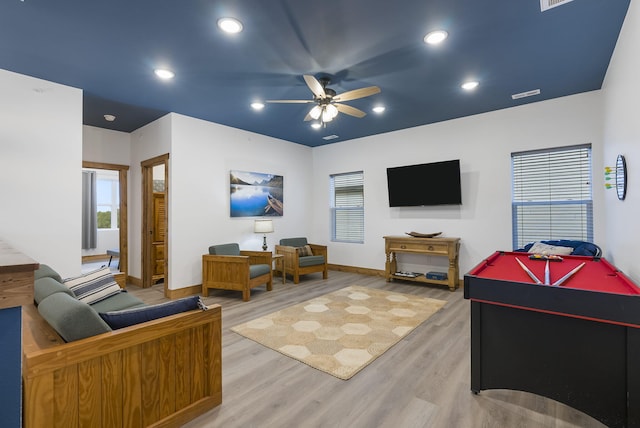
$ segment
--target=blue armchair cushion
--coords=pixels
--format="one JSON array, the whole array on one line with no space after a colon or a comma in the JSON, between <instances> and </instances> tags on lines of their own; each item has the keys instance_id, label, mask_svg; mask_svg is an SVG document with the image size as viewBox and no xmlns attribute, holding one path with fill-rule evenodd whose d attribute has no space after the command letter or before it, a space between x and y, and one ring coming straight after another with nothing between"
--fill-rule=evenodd
<instances>
[{"instance_id":1,"label":"blue armchair cushion","mask_svg":"<svg viewBox=\"0 0 640 428\"><path fill-rule=\"evenodd\" d=\"M289 238L281 239L280 241L280 245L285 246L299 247L303 247L308 244L306 237L297 237L293 238Z\"/></svg>"},{"instance_id":2,"label":"blue armchair cushion","mask_svg":"<svg viewBox=\"0 0 640 428\"><path fill-rule=\"evenodd\" d=\"M231 243L227 244L214 245L209 247L209 254L214 255L240 256L240 249L238 243Z\"/></svg>"},{"instance_id":3,"label":"blue armchair cushion","mask_svg":"<svg viewBox=\"0 0 640 428\"><path fill-rule=\"evenodd\" d=\"M254 278L262 275L267 274L270 272L270 266L266 264L257 264L255 265L250 265L249 269L250 273L250 278Z\"/></svg>"},{"instance_id":4,"label":"blue armchair cushion","mask_svg":"<svg viewBox=\"0 0 640 428\"><path fill-rule=\"evenodd\" d=\"M185 298L155 305L145 306L132 308L119 311L102 312L98 315L113 329L118 329L164 317L196 309L199 307L200 296L191 296Z\"/></svg>"},{"instance_id":5,"label":"blue armchair cushion","mask_svg":"<svg viewBox=\"0 0 640 428\"><path fill-rule=\"evenodd\" d=\"M313 256L299 257L299 266L302 267L324 264L325 262L324 256L320 255L315 255Z\"/></svg>"}]
</instances>

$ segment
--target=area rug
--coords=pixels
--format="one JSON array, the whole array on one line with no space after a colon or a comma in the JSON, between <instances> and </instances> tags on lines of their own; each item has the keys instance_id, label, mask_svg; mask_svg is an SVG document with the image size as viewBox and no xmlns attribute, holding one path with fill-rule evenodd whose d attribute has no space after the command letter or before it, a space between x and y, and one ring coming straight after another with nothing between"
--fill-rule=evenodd
<instances>
[{"instance_id":1,"label":"area rug","mask_svg":"<svg viewBox=\"0 0 640 428\"><path fill-rule=\"evenodd\" d=\"M231 330L254 341L324 372L344 380L349 379L381 355L444 306L446 301L357 286L350 286L301 303L234 327Z\"/></svg>"}]
</instances>

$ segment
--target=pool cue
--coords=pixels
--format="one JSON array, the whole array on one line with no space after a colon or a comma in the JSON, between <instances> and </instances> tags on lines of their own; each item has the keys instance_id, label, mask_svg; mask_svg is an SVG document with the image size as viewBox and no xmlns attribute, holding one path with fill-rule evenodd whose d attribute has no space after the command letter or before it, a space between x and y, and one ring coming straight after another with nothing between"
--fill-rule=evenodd
<instances>
[{"instance_id":1,"label":"pool cue","mask_svg":"<svg viewBox=\"0 0 640 428\"><path fill-rule=\"evenodd\" d=\"M550 285L550 270L549 261L547 258L546 262L545 271L545 277L544 284L546 285Z\"/></svg>"},{"instance_id":2,"label":"pool cue","mask_svg":"<svg viewBox=\"0 0 640 428\"><path fill-rule=\"evenodd\" d=\"M564 276L554 283L553 286L559 286L568 279L585 265L585 262L583 262Z\"/></svg>"},{"instance_id":3,"label":"pool cue","mask_svg":"<svg viewBox=\"0 0 640 428\"><path fill-rule=\"evenodd\" d=\"M542 282L526 267L527 266L516 257L516 261L520 264L521 267L536 284L542 284Z\"/></svg>"}]
</instances>

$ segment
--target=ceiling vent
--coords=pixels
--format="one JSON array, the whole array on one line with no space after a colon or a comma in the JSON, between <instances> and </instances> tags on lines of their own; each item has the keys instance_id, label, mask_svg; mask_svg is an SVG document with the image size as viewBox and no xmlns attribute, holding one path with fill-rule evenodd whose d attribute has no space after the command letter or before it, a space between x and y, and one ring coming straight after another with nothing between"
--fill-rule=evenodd
<instances>
[{"instance_id":1,"label":"ceiling vent","mask_svg":"<svg viewBox=\"0 0 640 428\"><path fill-rule=\"evenodd\" d=\"M541 11L543 12L553 8L570 2L574 0L540 0Z\"/></svg>"},{"instance_id":2,"label":"ceiling vent","mask_svg":"<svg viewBox=\"0 0 640 428\"><path fill-rule=\"evenodd\" d=\"M511 95L512 99L514 100L518 99L532 96L541 94L540 93L540 89L534 89L536 90L532 90Z\"/></svg>"},{"instance_id":3,"label":"ceiling vent","mask_svg":"<svg viewBox=\"0 0 640 428\"><path fill-rule=\"evenodd\" d=\"M335 135L330 135L322 137L323 139L329 141L327 140L332 140L340 137L338 137L338 135L333 134Z\"/></svg>"}]
</instances>

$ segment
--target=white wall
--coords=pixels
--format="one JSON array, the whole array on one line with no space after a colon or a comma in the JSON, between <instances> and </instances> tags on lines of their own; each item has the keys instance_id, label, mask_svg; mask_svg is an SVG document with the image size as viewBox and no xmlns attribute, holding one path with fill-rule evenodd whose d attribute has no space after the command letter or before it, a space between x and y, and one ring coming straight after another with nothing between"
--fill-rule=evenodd
<instances>
[{"instance_id":1,"label":"white wall","mask_svg":"<svg viewBox=\"0 0 640 428\"><path fill-rule=\"evenodd\" d=\"M131 133L131 149L130 153L131 159L129 174L129 204L128 208L129 224L128 242L129 246L129 270L128 275L138 278L142 278L141 256L142 252L141 244L142 224L142 175L141 162L171 152L171 113Z\"/></svg>"},{"instance_id":2,"label":"white wall","mask_svg":"<svg viewBox=\"0 0 640 428\"><path fill-rule=\"evenodd\" d=\"M313 175L309 172L312 162L312 150L308 147L176 114L171 114L172 143L171 147L169 193L169 285L172 289L201 284L201 256L207 252L210 245L232 242L238 242L243 250L261 250L262 236L253 233L254 218L231 218L229 204L229 171L236 170L277 174L284 176L284 216L273 218L275 232L267 235L269 250L273 250L280 238L301 235L309 235L312 217L312 207L314 198L311 193Z\"/></svg>"},{"instance_id":3,"label":"white wall","mask_svg":"<svg viewBox=\"0 0 640 428\"><path fill-rule=\"evenodd\" d=\"M602 164L601 92L591 92L430 125L315 148L313 153L314 203L313 239L329 244L329 262L338 264L384 270L385 259L383 235L402 235L406 232L443 232L443 236L461 237L460 264L461 276L494 250L512 250L510 152L591 143L593 148L594 182L594 216L595 242L604 244L603 177L598 166ZM385 168L389 167L447 160L460 158L463 199L462 206L389 208ZM365 244L329 243L330 213L328 207L330 174L354 171L363 170L365 177ZM434 257L426 259L405 258L409 265L405 270L425 261L432 266L446 265L446 261Z\"/></svg>"},{"instance_id":4,"label":"white wall","mask_svg":"<svg viewBox=\"0 0 640 428\"><path fill-rule=\"evenodd\" d=\"M130 165L131 139L131 134L129 133L94 127L85 125L83 128L83 145L82 160L99 163L106 163L120 165ZM97 255L97 254L104 255L108 249L116 249L120 248L119 239L119 229L99 229L97 233L97 247L94 249L89 249L81 250L82 256ZM127 193L129 193L130 184L128 179L128 188Z\"/></svg>"},{"instance_id":5,"label":"white wall","mask_svg":"<svg viewBox=\"0 0 640 428\"><path fill-rule=\"evenodd\" d=\"M638 118L638 103L640 99L640 58L637 53L640 40L640 4L631 1L622 30L603 85L604 113L604 134L605 146L603 166L615 166L617 154L623 154L626 158L628 169L628 185L627 198L623 201L618 201L614 190L607 191L605 200L607 216L605 237L607 245L606 258L640 284L640 266L638 254L638 237L640 237L640 223L637 216L640 211L640 148L640 122Z\"/></svg>"},{"instance_id":6,"label":"white wall","mask_svg":"<svg viewBox=\"0 0 640 428\"><path fill-rule=\"evenodd\" d=\"M81 183L82 127L82 91L77 89L6 71L0 70L0 169L0 238L37 261L51 266L63 276L80 274L81 246Z\"/></svg>"},{"instance_id":7,"label":"white wall","mask_svg":"<svg viewBox=\"0 0 640 428\"><path fill-rule=\"evenodd\" d=\"M88 126L82 126L82 136L83 140L82 145L82 160L101 163L107 163L121 165L130 165L131 159L131 134L129 133Z\"/></svg>"}]
</instances>

